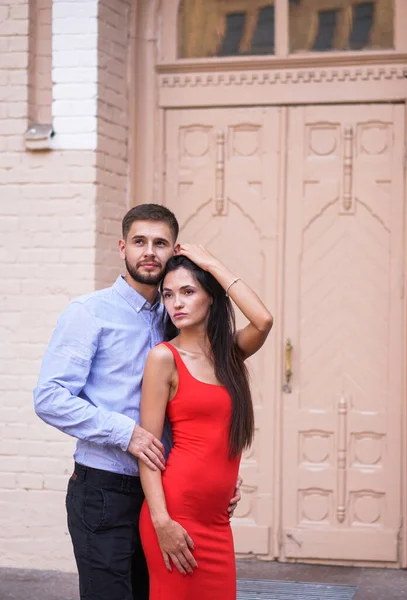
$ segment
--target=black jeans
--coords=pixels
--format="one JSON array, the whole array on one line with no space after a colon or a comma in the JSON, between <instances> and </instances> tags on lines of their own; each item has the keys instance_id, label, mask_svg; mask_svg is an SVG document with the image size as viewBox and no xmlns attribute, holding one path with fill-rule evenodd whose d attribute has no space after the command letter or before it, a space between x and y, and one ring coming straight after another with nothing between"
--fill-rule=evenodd
<instances>
[{"instance_id":1,"label":"black jeans","mask_svg":"<svg viewBox=\"0 0 407 600\"><path fill-rule=\"evenodd\" d=\"M139 518L144 496L139 478L86 467L76 463L74 472L69 481L66 502L69 530L72 540L79 575L80 595L81 600L149 600L149 585L148 572L139 534Z\"/></svg>"}]
</instances>

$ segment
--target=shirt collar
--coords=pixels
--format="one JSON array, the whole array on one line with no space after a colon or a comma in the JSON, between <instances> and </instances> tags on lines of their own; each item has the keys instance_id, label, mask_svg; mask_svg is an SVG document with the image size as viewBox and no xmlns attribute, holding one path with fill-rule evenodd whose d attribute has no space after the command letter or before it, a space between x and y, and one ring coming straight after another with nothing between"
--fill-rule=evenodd
<instances>
[{"instance_id":1,"label":"shirt collar","mask_svg":"<svg viewBox=\"0 0 407 600\"><path fill-rule=\"evenodd\" d=\"M160 301L160 294L158 293L153 303L151 304L140 294L132 287L127 283L121 274L116 280L113 286L116 291L127 301L134 310L138 313L143 309L148 310L157 310L161 306Z\"/></svg>"}]
</instances>

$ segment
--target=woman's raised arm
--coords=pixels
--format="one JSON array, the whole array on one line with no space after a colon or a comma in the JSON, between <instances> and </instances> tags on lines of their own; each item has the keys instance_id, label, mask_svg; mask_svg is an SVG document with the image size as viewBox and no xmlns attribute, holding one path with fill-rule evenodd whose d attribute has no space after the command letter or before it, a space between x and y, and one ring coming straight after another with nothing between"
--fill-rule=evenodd
<instances>
[{"instance_id":1,"label":"woman's raised arm","mask_svg":"<svg viewBox=\"0 0 407 600\"><path fill-rule=\"evenodd\" d=\"M259 350L264 343L273 325L273 317L257 294L239 277L233 273L222 263L201 246L182 244L178 253L187 257L200 267L213 275L228 295L249 321L248 325L237 332L236 341L246 359Z\"/></svg>"}]
</instances>

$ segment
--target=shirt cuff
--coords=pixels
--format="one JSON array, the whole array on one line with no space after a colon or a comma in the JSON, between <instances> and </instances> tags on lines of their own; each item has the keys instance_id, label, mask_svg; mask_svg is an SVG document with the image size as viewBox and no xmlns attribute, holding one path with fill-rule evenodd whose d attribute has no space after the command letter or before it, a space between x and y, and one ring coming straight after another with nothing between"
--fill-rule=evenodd
<instances>
[{"instance_id":1,"label":"shirt cuff","mask_svg":"<svg viewBox=\"0 0 407 600\"><path fill-rule=\"evenodd\" d=\"M134 420L126 416L121 414L117 414L117 418L111 434L112 438L112 444L121 448L125 453L127 450L136 424Z\"/></svg>"}]
</instances>

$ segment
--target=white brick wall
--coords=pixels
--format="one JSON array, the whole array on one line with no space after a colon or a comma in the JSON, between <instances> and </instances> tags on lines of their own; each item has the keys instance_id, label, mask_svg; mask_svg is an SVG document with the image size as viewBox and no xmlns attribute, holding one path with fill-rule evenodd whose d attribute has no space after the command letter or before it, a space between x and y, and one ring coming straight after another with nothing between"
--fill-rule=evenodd
<instances>
[{"instance_id":1,"label":"white brick wall","mask_svg":"<svg viewBox=\"0 0 407 600\"><path fill-rule=\"evenodd\" d=\"M54 0L52 15L52 48L53 104L52 109L54 128L57 133L52 143L55 148L72 149L97 149L97 116L96 105L97 101L98 53L98 0Z\"/></svg>"},{"instance_id":2,"label":"white brick wall","mask_svg":"<svg viewBox=\"0 0 407 600\"><path fill-rule=\"evenodd\" d=\"M130 0L116 0L112 11L107 2L99 14L96 0L55 1L53 15L53 112L56 137L54 151L30 153L25 150L24 138L28 115L28 0L3 0L0 4L0 566L73 570L74 564L71 546L65 523L65 488L72 465L73 440L41 422L33 411L32 390L36 383L41 358L58 316L71 298L111 282L117 276L119 263L116 248L120 219L126 207L127 146L127 54L126 41ZM96 36L100 29L103 33L103 41Z\"/></svg>"}]
</instances>

